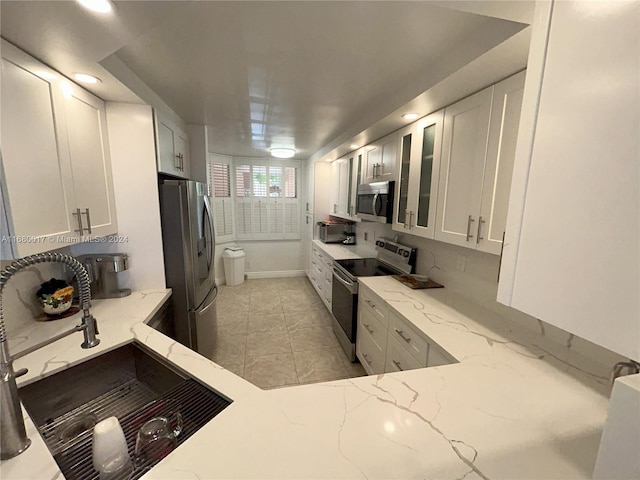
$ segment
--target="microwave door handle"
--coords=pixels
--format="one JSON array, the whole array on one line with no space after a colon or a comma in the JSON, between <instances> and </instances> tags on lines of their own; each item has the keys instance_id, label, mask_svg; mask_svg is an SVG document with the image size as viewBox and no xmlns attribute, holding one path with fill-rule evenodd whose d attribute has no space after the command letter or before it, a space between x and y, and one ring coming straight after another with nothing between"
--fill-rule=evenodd
<instances>
[{"instance_id":1,"label":"microwave door handle","mask_svg":"<svg viewBox=\"0 0 640 480\"><path fill-rule=\"evenodd\" d=\"M379 211L378 213L377 205L379 197L379 193L375 193L372 200L372 209L373 215L378 216L379 216Z\"/></svg>"}]
</instances>

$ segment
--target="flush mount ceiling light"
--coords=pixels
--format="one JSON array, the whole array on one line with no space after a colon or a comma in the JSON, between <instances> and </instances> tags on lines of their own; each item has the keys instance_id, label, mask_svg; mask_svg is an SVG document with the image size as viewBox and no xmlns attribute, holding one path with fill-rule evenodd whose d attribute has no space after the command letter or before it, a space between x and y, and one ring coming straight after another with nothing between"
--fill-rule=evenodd
<instances>
[{"instance_id":1,"label":"flush mount ceiling light","mask_svg":"<svg viewBox=\"0 0 640 480\"><path fill-rule=\"evenodd\" d=\"M280 158L291 158L295 155L296 151L294 149L288 148L272 148L271 147L270 152L273 157Z\"/></svg>"},{"instance_id":2,"label":"flush mount ceiling light","mask_svg":"<svg viewBox=\"0 0 640 480\"><path fill-rule=\"evenodd\" d=\"M414 120L418 118L419 116L419 114L415 113L406 113L402 115L402 118L406 120Z\"/></svg>"},{"instance_id":3,"label":"flush mount ceiling light","mask_svg":"<svg viewBox=\"0 0 640 480\"><path fill-rule=\"evenodd\" d=\"M95 12L104 14L112 11L112 6L110 0L76 0L79 4L88 9Z\"/></svg>"},{"instance_id":4,"label":"flush mount ceiling light","mask_svg":"<svg viewBox=\"0 0 640 480\"><path fill-rule=\"evenodd\" d=\"M94 76L88 74L82 73L76 73L74 74L73 75L74 79L80 82L88 84L96 84L102 82L100 79Z\"/></svg>"}]
</instances>

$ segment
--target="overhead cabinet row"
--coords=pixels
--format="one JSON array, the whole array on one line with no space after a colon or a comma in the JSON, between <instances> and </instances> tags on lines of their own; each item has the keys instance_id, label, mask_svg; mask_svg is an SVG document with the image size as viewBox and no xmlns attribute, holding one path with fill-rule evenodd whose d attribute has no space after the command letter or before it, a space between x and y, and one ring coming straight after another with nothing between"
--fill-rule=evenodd
<instances>
[{"instance_id":1,"label":"overhead cabinet row","mask_svg":"<svg viewBox=\"0 0 640 480\"><path fill-rule=\"evenodd\" d=\"M356 186L365 183L396 180L392 229L494 254L500 253L506 222L510 187L525 76L525 72L521 72L420 120L333 163L331 214L356 221Z\"/></svg>"},{"instance_id":2,"label":"overhead cabinet row","mask_svg":"<svg viewBox=\"0 0 640 480\"><path fill-rule=\"evenodd\" d=\"M2 251L3 257L19 257L63 247L69 244L115 233L117 229L116 215L104 102L66 79L7 42L2 40L2 89L1 96L3 120L1 129L2 149L2 213L3 233L10 233L4 240Z\"/></svg>"}]
</instances>

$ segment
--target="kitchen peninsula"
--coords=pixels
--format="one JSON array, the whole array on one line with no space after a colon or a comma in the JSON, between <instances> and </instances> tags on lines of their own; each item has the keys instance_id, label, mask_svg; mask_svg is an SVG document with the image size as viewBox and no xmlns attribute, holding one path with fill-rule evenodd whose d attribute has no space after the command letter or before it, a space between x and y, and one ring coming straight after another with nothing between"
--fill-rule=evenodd
<instances>
[{"instance_id":1,"label":"kitchen peninsula","mask_svg":"<svg viewBox=\"0 0 640 480\"><path fill-rule=\"evenodd\" d=\"M149 479L230 478L517 478L590 478L606 416L609 390L606 367L594 364L570 350L533 333L507 325L499 316L446 290L412 291L389 277L363 278L363 284L383 299L392 310L405 317L459 361L451 365L274 390L263 391L144 324L167 299L170 291L135 292L128 298L95 301L94 311L99 323L101 343L96 349L83 350L73 335L18 360L15 368L30 368L19 384L29 383L132 341L138 342L234 401L230 406L143 477ZM34 443L24 454L2 463L3 479L58 478L61 474L32 423L27 417L28 434ZM12 338L14 352L74 323L74 316L59 323L38 324Z\"/></svg>"}]
</instances>

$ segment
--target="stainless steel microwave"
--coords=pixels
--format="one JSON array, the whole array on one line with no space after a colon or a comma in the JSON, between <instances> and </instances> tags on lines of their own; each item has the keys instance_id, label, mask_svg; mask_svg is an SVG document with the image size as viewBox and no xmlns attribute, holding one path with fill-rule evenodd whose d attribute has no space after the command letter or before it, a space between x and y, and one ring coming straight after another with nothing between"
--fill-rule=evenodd
<instances>
[{"instance_id":1,"label":"stainless steel microwave","mask_svg":"<svg viewBox=\"0 0 640 480\"><path fill-rule=\"evenodd\" d=\"M356 208L357 214L361 219L373 221L381 223L392 223L394 190L395 182L391 181L379 182L359 185L357 189L357 195Z\"/></svg>"}]
</instances>

